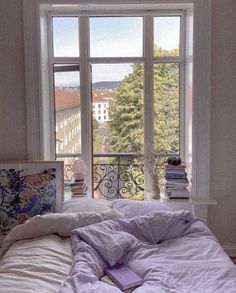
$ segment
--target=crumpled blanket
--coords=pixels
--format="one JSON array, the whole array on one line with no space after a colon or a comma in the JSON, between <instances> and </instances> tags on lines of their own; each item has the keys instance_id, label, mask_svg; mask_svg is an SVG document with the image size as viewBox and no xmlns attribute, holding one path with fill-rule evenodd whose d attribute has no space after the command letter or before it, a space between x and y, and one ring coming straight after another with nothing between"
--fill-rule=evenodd
<instances>
[{"instance_id":1,"label":"crumpled blanket","mask_svg":"<svg viewBox=\"0 0 236 293\"><path fill-rule=\"evenodd\" d=\"M230 293L236 293L236 268L223 250L214 236L203 222L193 217L191 213L186 211L166 212L154 212L148 215L125 219L110 220L73 230L71 234L73 254L74 254L70 276L65 280L58 293L119 293L120 289L107 283L100 281L106 267L112 266L118 262L126 264L143 279L143 285L136 288L133 292L138 293Z\"/></svg>"},{"instance_id":2,"label":"crumpled blanket","mask_svg":"<svg viewBox=\"0 0 236 293\"><path fill-rule=\"evenodd\" d=\"M124 219L110 220L100 223L73 230L71 234L72 240L72 248L74 255L73 263L71 273L62 286L59 293L80 292L121 292L119 289L99 280L104 274L104 269L109 266L113 266L119 262L127 263L130 259L139 254L139 249L145 248L151 254L153 250L158 248L154 246L164 240L172 239L183 236L190 225L194 220L192 214L186 211L181 211L177 212L155 212L145 216L141 216L128 219ZM143 273L140 277L145 277Z\"/></svg>"}]
</instances>

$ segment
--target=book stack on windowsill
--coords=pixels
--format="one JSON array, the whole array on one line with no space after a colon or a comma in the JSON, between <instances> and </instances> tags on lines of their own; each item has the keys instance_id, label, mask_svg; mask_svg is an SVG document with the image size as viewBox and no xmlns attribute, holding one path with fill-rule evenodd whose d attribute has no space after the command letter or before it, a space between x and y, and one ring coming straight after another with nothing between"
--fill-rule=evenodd
<instances>
[{"instance_id":1,"label":"book stack on windowsill","mask_svg":"<svg viewBox=\"0 0 236 293\"><path fill-rule=\"evenodd\" d=\"M165 166L165 177L166 181L165 190L165 195L169 198L185 198L185 199L190 197L190 193L188 189L189 182L187 176L186 168L186 164L182 162L181 164L177 165L173 165L166 163Z\"/></svg>"},{"instance_id":2,"label":"book stack on windowsill","mask_svg":"<svg viewBox=\"0 0 236 293\"><path fill-rule=\"evenodd\" d=\"M86 195L88 187L85 183L85 179L87 170L87 167L85 163L82 159L77 159L79 160L75 160L72 166L71 170L73 173L73 180L71 184L70 185L71 189L72 197L83 197Z\"/></svg>"},{"instance_id":3,"label":"book stack on windowsill","mask_svg":"<svg viewBox=\"0 0 236 293\"><path fill-rule=\"evenodd\" d=\"M85 184L84 179L80 179L82 180L74 180L70 185L72 196L73 197L83 197L86 193L88 188L89 187Z\"/></svg>"}]
</instances>

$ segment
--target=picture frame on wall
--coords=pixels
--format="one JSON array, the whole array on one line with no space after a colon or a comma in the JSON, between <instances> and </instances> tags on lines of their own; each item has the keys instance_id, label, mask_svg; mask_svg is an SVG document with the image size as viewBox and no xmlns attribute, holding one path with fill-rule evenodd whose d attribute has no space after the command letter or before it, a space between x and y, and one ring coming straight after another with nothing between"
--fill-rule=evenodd
<instances>
[{"instance_id":1,"label":"picture frame on wall","mask_svg":"<svg viewBox=\"0 0 236 293\"><path fill-rule=\"evenodd\" d=\"M64 161L17 161L15 162L0 162L0 241L16 226L23 223L30 218L36 215L41 215L50 212L56 212L60 210L64 197Z\"/></svg>"}]
</instances>

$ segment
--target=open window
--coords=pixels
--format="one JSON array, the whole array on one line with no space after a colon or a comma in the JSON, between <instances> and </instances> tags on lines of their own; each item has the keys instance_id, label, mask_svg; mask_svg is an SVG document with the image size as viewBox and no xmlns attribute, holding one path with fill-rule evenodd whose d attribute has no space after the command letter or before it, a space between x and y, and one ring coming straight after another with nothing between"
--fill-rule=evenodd
<instances>
[{"instance_id":1,"label":"open window","mask_svg":"<svg viewBox=\"0 0 236 293\"><path fill-rule=\"evenodd\" d=\"M185 39L183 35L185 23L185 12L177 10L169 12L156 10L149 12L141 8L138 14L131 10L127 16L121 10L114 15L110 12L92 11L87 12L82 15L80 11L71 12L53 11L47 12L48 60L48 66L53 68L53 86L49 84L52 78L48 77L49 93L47 98L51 99L50 88L54 87L55 109L48 109L49 115L54 116L55 136L51 135L47 139L55 141L55 158L64 160L66 168L65 179L70 180L70 168L75 158L87 156L91 164L87 163L92 175L90 183L93 188L95 197L116 198L130 197L143 199L145 191L148 187L148 173L145 167L145 160L156 160L154 167L159 174L160 184L163 183L163 165L168 156L172 154L185 155L184 144L181 140L185 135L184 118L179 119L185 115L184 111L186 98L185 93ZM82 142L85 146L87 141L81 142L81 130L84 126L81 113L83 113L83 120L90 129L91 145L87 147L85 155L82 150ZM79 76L87 76L85 85ZM79 89L87 88L83 95ZM92 120L91 124L90 114L92 109ZM88 154L88 149L94 151ZM85 66L80 66L83 61Z\"/></svg>"},{"instance_id":2,"label":"open window","mask_svg":"<svg viewBox=\"0 0 236 293\"><path fill-rule=\"evenodd\" d=\"M176 95L174 100L175 110L179 114L177 120L175 114L169 121L174 127L168 129L175 133L177 139L166 149L179 153L186 162L192 166L192 172L193 184L192 197L204 200L209 199L209 125L210 117L209 113L210 85L210 21L211 9L209 1L180 1L173 4L166 4L148 1L144 4L139 1L132 1L122 4L115 0L113 4L97 4L95 0L93 4L79 3L58 3L49 1L45 4L40 1L24 1L25 29L26 35L30 36L25 40L27 81L28 111L29 131L28 140L29 158L52 158L55 153L55 120L50 113L53 108L53 64L75 64L80 66L80 86L81 112L81 155L85 160L90 169L89 179L92 185L93 173L93 134L96 128L93 122L93 113L96 109L91 98L94 91L91 87L91 81L95 78L96 68L103 65L107 68L113 65L123 67L133 65L133 72L138 72L138 66L143 79L143 114L139 120L143 125L143 155L161 148L159 137L164 132L155 128L159 123L157 114L166 110L167 105L155 106L161 88L165 88L171 96ZM52 56L52 36L52 18L59 18L73 17L76 21L75 29L78 33L78 39L72 38L75 45L76 54L65 56ZM96 39L102 32L102 22L106 20L112 21L118 19L122 21L132 20L137 25L132 36L121 30L117 47L113 50L109 49L109 54L104 50L96 51ZM125 49L126 54L119 54L120 47L124 45L122 38L130 36L130 41L137 36L135 52ZM169 34L177 36L177 42L166 50L158 51L158 45L163 46L163 37ZM158 81L159 73L166 78L166 82ZM169 86L168 77L175 81L175 86ZM112 26L108 25L103 27L103 33ZM39 67L35 66L35 59L40 60ZM40 21L40 26L35 21L35 14ZM107 40L106 47L109 46L109 36L106 32ZM166 132L164 139L172 134ZM126 76L132 79L132 72ZM105 115L101 112L101 122ZM68 41L63 41L66 48ZM93 28L100 31L91 32ZM106 43L100 38L100 43ZM139 89L138 85L135 90Z\"/></svg>"}]
</instances>

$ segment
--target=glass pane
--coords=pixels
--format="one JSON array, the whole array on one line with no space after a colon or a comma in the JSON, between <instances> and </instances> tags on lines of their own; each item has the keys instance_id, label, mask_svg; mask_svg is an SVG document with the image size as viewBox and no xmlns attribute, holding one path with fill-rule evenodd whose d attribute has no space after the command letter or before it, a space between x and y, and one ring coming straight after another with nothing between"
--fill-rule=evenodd
<instances>
[{"instance_id":1,"label":"glass pane","mask_svg":"<svg viewBox=\"0 0 236 293\"><path fill-rule=\"evenodd\" d=\"M171 17L155 17L154 20L154 56L179 56L180 44L180 17L178 16L175 16Z\"/></svg>"},{"instance_id":2,"label":"glass pane","mask_svg":"<svg viewBox=\"0 0 236 293\"><path fill-rule=\"evenodd\" d=\"M180 113L180 101L179 87L180 75L179 64L175 63L166 63L164 64L155 64L154 67L154 148L157 153L179 153L179 145L180 123L179 119Z\"/></svg>"},{"instance_id":3,"label":"glass pane","mask_svg":"<svg viewBox=\"0 0 236 293\"><path fill-rule=\"evenodd\" d=\"M143 53L143 21L142 17L90 17L90 56L93 57L141 57Z\"/></svg>"},{"instance_id":4,"label":"glass pane","mask_svg":"<svg viewBox=\"0 0 236 293\"><path fill-rule=\"evenodd\" d=\"M78 57L79 55L79 30L78 17L53 17L53 47L54 57Z\"/></svg>"},{"instance_id":5,"label":"glass pane","mask_svg":"<svg viewBox=\"0 0 236 293\"><path fill-rule=\"evenodd\" d=\"M94 196L98 198L130 198L143 199L143 182L144 178L143 171L143 157L139 154L143 152L144 147L143 108L143 65L139 63L134 64L92 64L92 71L93 126L94 172Z\"/></svg>"},{"instance_id":6,"label":"glass pane","mask_svg":"<svg viewBox=\"0 0 236 293\"><path fill-rule=\"evenodd\" d=\"M80 89L79 85L80 75L79 71L68 71L60 72L54 72L54 79L55 87L54 91L55 95L55 117L56 147L56 157L60 160L64 160L65 166L65 186L71 180L72 174L70 171L70 167L73 163L75 159L81 154L81 112L80 93ZM54 70L58 71L63 67L63 70L65 70L65 66L55 66ZM68 70L72 67L73 66L68 66Z\"/></svg>"}]
</instances>

